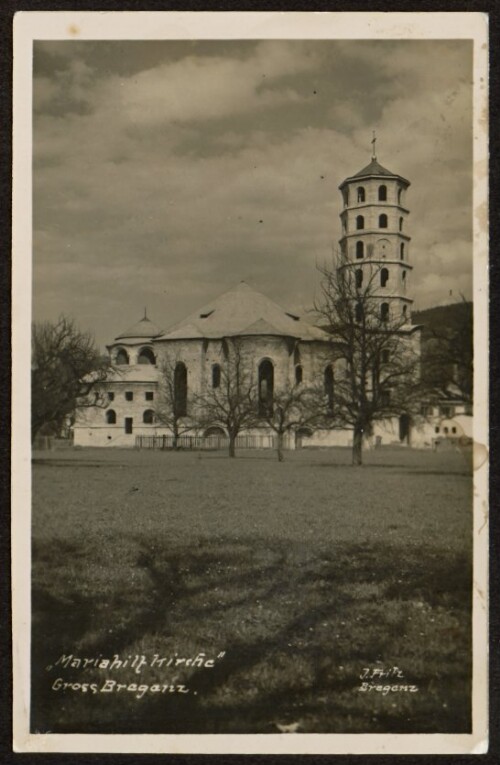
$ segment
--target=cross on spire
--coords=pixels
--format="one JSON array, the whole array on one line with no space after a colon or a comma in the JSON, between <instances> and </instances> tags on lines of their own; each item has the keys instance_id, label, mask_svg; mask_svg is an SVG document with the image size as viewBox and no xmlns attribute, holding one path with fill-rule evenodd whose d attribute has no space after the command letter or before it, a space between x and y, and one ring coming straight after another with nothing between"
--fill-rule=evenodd
<instances>
[{"instance_id":1,"label":"cross on spire","mask_svg":"<svg viewBox=\"0 0 500 765\"><path fill-rule=\"evenodd\" d=\"M376 160L376 133L377 132L373 131L373 136L371 141L372 147L372 160Z\"/></svg>"}]
</instances>

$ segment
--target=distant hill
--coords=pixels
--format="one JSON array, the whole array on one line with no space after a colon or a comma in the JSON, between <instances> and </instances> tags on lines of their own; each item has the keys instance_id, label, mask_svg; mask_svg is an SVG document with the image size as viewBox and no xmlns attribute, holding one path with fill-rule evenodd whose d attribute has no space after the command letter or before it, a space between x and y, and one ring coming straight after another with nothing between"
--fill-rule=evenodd
<instances>
[{"instance_id":1,"label":"distant hill","mask_svg":"<svg viewBox=\"0 0 500 765\"><path fill-rule=\"evenodd\" d=\"M423 325L424 329L423 334L425 339L434 331L441 331L446 328L451 329L455 329L463 323L464 319L464 314L468 314L472 306L472 302L460 302L434 307L419 311L412 311L412 323L416 324Z\"/></svg>"},{"instance_id":2,"label":"distant hill","mask_svg":"<svg viewBox=\"0 0 500 765\"><path fill-rule=\"evenodd\" d=\"M461 391L466 401L472 402L473 382L473 303L461 301L412 313L412 322L422 326L422 376L424 380L443 390L449 389L450 385Z\"/></svg>"}]
</instances>

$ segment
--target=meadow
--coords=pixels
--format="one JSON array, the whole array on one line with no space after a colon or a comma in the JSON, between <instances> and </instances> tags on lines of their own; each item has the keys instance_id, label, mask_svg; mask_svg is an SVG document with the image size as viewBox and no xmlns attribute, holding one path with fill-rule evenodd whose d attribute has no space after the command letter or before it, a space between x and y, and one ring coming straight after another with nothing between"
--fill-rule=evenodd
<instances>
[{"instance_id":1,"label":"meadow","mask_svg":"<svg viewBox=\"0 0 500 765\"><path fill-rule=\"evenodd\" d=\"M440 453L389 448L367 452L363 468L351 468L348 449L305 450L288 453L281 464L271 451L246 451L231 460L222 452L199 453L85 449L35 453L33 463L32 554L32 731L37 732L167 733L390 732L470 732L471 638L472 480L467 455L451 450Z\"/></svg>"}]
</instances>

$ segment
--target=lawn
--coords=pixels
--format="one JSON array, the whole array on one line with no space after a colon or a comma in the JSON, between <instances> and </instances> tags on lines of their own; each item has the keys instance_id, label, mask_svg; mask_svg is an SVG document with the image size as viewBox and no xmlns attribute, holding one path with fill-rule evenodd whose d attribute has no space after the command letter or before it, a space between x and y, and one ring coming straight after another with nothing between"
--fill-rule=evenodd
<instances>
[{"instance_id":1,"label":"lawn","mask_svg":"<svg viewBox=\"0 0 500 765\"><path fill-rule=\"evenodd\" d=\"M472 480L466 455L453 451L439 453L401 449L369 451L364 468L351 468L347 449L289 452L282 464L268 451L243 452L233 461L223 453L185 453L87 449L36 453L33 468L32 730L42 732L244 733L311 732L470 732ZM86 657L87 667L75 664Z\"/></svg>"}]
</instances>

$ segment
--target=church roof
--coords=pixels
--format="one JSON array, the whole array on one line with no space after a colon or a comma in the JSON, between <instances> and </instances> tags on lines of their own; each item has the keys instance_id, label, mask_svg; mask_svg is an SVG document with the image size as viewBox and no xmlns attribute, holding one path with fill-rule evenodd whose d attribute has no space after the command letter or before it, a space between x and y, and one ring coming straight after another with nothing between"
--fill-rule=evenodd
<instances>
[{"instance_id":1,"label":"church roof","mask_svg":"<svg viewBox=\"0 0 500 765\"><path fill-rule=\"evenodd\" d=\"M367 177L387 177L396 178L403 181L405 184L410 185L410 182L401 176L388 170L381 165L376 158L372 158L370 163L358 172L351 176L350 176L343 181L339 188L341 188L347 181Z\"/></svg>"},{"instance_id":2,"label":"church roof","mask_svg":"<svg viewBox=\"0 0 500 765\"><path fill-rule=\"evenodd\" d=\"M324 331L288 312L261 293L255 290L243 281L234 288L226 292L169 329L157 339L165 340L203 338L212 339L238 335L272 335L285 336L308 340L323 340L328 338Z\"/></svg>"},{"instance_id":3,"label":"church roof","mask_svg":"<svg viewBox=\"0 0 500 765\"><path fill-rule=\"evenodd\" d=\"M116 341L126 339L151 339L162 334L162 330L149 320L145 314L142 319L124 332L118 335L115 339Z\"/></svg>"}]
</instances>

